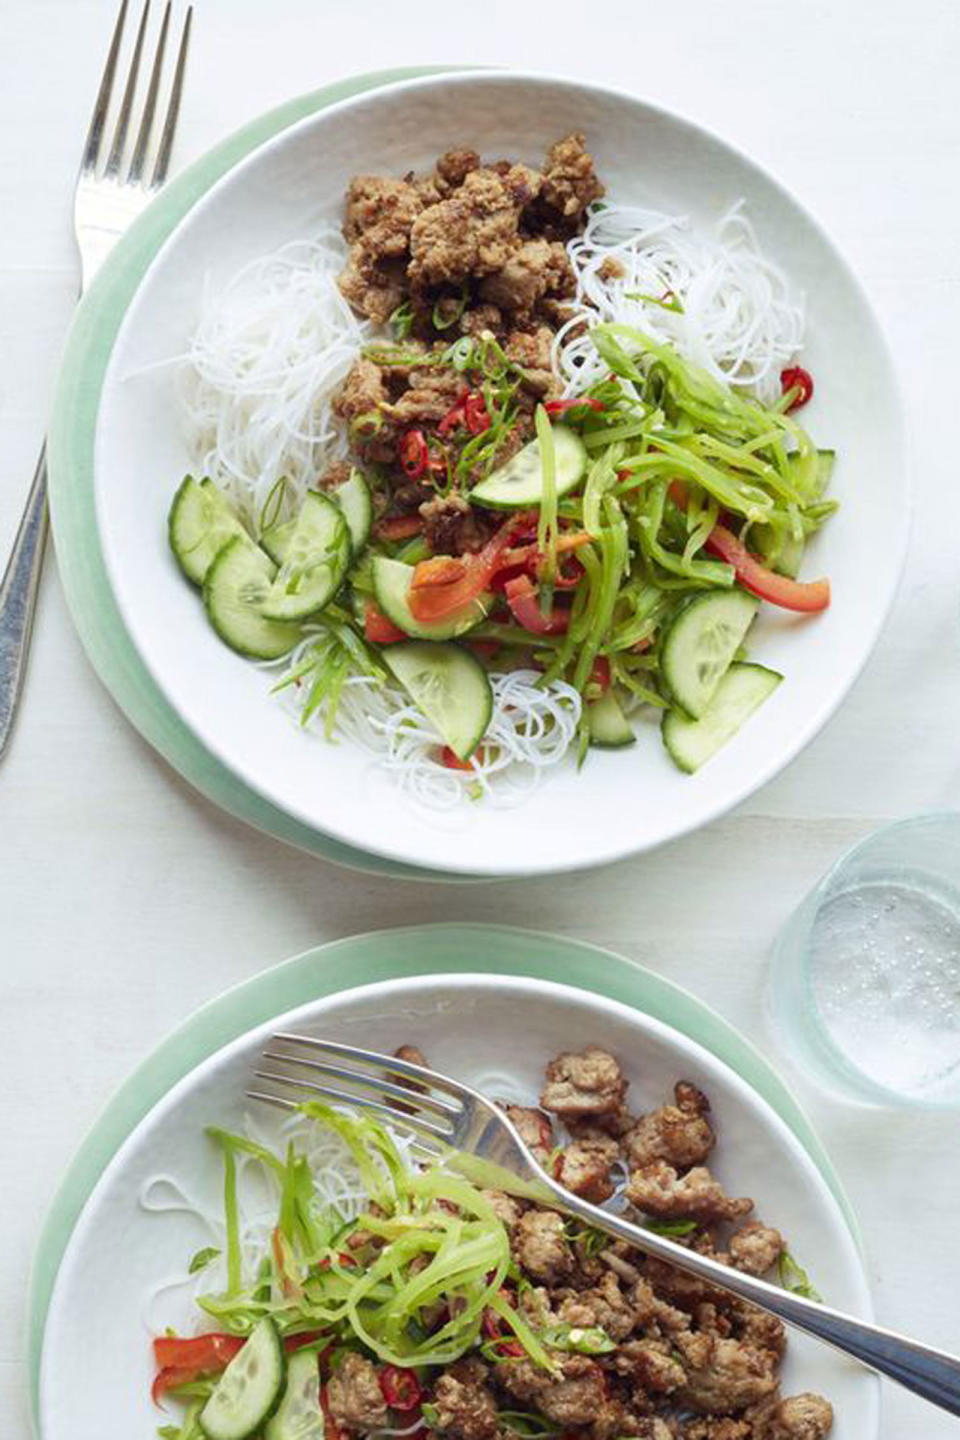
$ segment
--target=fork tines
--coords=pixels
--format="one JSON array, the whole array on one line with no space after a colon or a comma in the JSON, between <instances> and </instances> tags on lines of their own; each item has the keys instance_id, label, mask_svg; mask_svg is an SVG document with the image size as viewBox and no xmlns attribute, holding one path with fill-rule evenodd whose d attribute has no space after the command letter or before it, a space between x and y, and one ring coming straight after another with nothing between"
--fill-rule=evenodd
<instances>
[{"instance_id":1,"label":"fork tines","mask_svg":"<svg viewBox=\"0 0 960 1440\"><path fill-rule=\"evenodd\" d=\"M182 28L176 62L152 173L148 184L144 180L157 106L172 11L172 0L168 0L164 10L137 134L129 164L124 168L128 134L136 98L138 79L148 26L151 0L145 0L138 27L124 87L103 171L103 178L151 189L159 188L166 178L180 107L192 19L192 6L188 6ZM114 88L129 0L122 0L89 127L81 162L81 175L96 176L102 158L109 110Z\"/></svg>"},{"instance_id":2,"label":"fork tines","mask_svg":"<svg viewBox=\"0 0 960 1440\"><path fill-rule=\"evenodd\" d=\"M270 1089L247 1090L248 1097L290 1109L304 1099L318 1099L337 1106L358 1107L411 1132L425 1149L435 1151L437 1146L451 1143L463 1108L454 1088L425 1068L402 1059L304 1035L282 1033L274 1036L254 1072L258 1080L268 1082Z\"/></svg>"}]
</instances>

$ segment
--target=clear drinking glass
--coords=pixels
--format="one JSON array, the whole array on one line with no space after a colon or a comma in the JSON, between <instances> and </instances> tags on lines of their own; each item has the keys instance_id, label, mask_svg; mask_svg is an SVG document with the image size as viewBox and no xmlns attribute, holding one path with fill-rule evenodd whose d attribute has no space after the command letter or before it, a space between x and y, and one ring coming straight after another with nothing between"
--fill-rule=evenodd
<instances>
[{"instance_id":1,"label":"clear drinking glass","mask_svg":"<svg viewBox=\"0 0 960 1440\"><path fill-rule=\"evenodd\" d=\"M785 1049L821 1083L868 1103L926 1108L960 1107L960 812L930 813L885 827L859 843L835 864L792 916L776 942L769 980L768 1005L773 1027Z\"/></svg>"}]
</instances>

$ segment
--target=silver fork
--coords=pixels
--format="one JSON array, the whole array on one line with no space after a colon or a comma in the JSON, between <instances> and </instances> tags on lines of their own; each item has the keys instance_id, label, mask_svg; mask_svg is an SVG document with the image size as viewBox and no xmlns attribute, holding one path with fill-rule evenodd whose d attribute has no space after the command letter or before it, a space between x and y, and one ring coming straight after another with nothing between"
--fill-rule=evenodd
<instances>
[{"instance_id":1,"label":"silver fork","mask_svg":"<svg viewBox=\"0 0 960 1440\"><path fill-rule=\"evenodd\" d=\"M180 107L193 9L187 8L160 137L151 168L148 164L173 2L166 3L133 148L127 160L128 141L136 98L137 82L147 29L151 0L145 0L124 87L108 147L106 129L129 0L122 0L84 147L74 196L74 229L81 265L81 295L87 288L114 244L160 189L167 176ZM0 758L6 749L21 694L48 528L46 455L44 443L0 588Z\"/></svg>"},{"instance_id":2,"label":"silver fork","mask_svg":"<svg viewBox=\"0 0 960 1440\"><path fill-rule=\"evenodd\" d=\"M539 1165L507 1116L482 1094L460 1082L404 1060L344 1044L303 1035L281 1033L274 1036L254 1074L261 1083L247 1090L249 1098L292 1111L302 1099L311 1098L368 1111L413 1136L415 1156L425 1161L441 1161L483 1186L509 1190L579 1219L714 1286L750 1302L894 1380L954 1415L960 1414L960 1359L730 1268L629 1220L625 1215L602 1209L567 1191Z\"/></svg>"}]
</instances>

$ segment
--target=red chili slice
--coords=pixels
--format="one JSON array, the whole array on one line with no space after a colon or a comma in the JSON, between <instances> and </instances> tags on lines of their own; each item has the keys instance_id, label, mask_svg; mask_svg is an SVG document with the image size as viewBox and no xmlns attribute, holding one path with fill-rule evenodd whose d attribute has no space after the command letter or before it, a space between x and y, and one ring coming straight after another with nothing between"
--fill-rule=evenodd
<instances>
[{"instance_id":1,"label":"red chili slice","mask_svg":"<svg viewBox=\"0 0 960 1440\"><path fill-rule=\"evenodd\" d=\"M408 1412L417 1408L421 1398L421 1388L415 1373L411 1370L388 1364L379 1369L378 1376L381 1391L386 1402L390 1408L399 1412Z\"/></svg>"},{"instance_id":2,"label":"red chili slice","mask_svg":"<svg viewBox=\"0 0 960 1440\"><path fill-rule=\"evenodd\" d=\"M814 392L814 384L812 376L805 368L797 366L787 368L782 371L780 377L783 394L795 389L799 392L787 408L787 414L808 403Z\"/></svg>"},{"instance_id":3,"label":"red chili slice","mask_svg":"<svg viewBox=\"0 0 960 1440\"><path fill-rule=\"evenodd\" d=\"M479 392L473 392L467 396L464 405L464 412L467 427L474 436L490 428L491 420L486 408L486 404L483 394Z\"/></svg>"},{"instance_id":4,"label":"red chili slice","mask_svg":"<svg viewBox=\"0 0 960 1440\"><path fill-rule=\"evenodd\" d=\"M399 449L401 466L405 474L410 478L417 478L423 474L429 461L429 452L427 442L422 429L406 430L401 440Z\"/></svg>"}]
</instances>

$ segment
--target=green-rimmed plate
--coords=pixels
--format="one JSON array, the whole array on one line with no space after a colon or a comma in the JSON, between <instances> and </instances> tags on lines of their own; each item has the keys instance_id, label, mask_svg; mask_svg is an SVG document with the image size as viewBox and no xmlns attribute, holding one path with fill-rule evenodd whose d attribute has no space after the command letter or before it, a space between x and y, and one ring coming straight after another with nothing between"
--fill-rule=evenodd
<instances>
[{"instance_id":1,"label":"green-rimmed plate","mask_svg":"<svg viewBox=\"0 0 960 1440\"><path fill-rule=\"evenodd\" d=\"M408 78L308 114L255 147L198 197L130 290L131 250L109 326L100 304L94 345L82 366L72 346L65 383L85 399L67 433L91 457L100 560L128 637L180 724L244 786L306 829L399 864L469 875L522 875L585 868L652 848L713 821L775 774L825 722L865 661L893 595L902 552L902 518L907 508L898 399L888 353L857 282L822 231L775 181L717 137L630 94L548 74L466 71ZM203 303L204 283L221 284L242 265L341 216L341 196L351 176L373 167L394 175L427 168L446 145L470 143L489 156L517 153L538 162L558 136L584 131L612 199L690 216L692 226L706 228L740 198L756 225L759 245L809 297L809 337L803 353L818 382L809 422L840 455L834 487L842 508L813 542L810 564L831 574L837 603L813 622L800 623L764 609L751 642L753 657L785 673L786 681L762 712L692 779L676 771L651 724L644 742L628 755L597 751L583 769L561 764L523 805L465 804L441 813L421 804L359 745L319 745L270 700L268 678L220 644L162 541L172 491L188 459L179 434L169 362L184 351ZM56 425L54 468L72 452Z\"/></svg>"},{"instance_id":2,"label":"green-rimmed plate","mask_svg":"<svg viewBox=\"0 0 960 1440\"><path fill-rule=\"evenodd\" d=\"M515 990L527 1008L530 1034L557 999L544 982L555 982L631 1007L649 1036L660 1023L675 1031L674 1044L695 1077L704 1074L729 1128L738 1090L769 1107L791 1132L792 1165L805 1169L827 1212L834 1210L830 1246L837 1246L854 1292L863 1280L852 1241L856 1226L842 1188L811 1126L785 1085L753 1046L718 1015L679 987L612 953L557 937L493 926L445 924L359 936L312 950L245 983L202 1009L156 1050L115 1096L72 1163L45 1223L36 1259L30 1303L29 1353L32 1396L37 1403L41 1349L56 1275L85 1206L117 1152L151 1111L179 1103L182 1088L168 1101L170 1091L217 1052L281 1014L337 995L346 987L371 987L394 981L390 990L355 990L326 1007L338 1024L361 1021L370 1044L385 1021L434 1052L437 1063L456 1063L444 1045L444 1026L469 1033L471 996L461 977L466 971L486 978L477 984L497 987L490 977L509 976L513 988L521 976L534 984L532 1009L530 983ZM585 996L582 1017L555 1042L583 1044L607 1023L602 1006ZM508 1069L490 1026L477 1028L490 1037L490 1068ZM794 1232L803 1225L802 1215L784 1215L785 1199L778 1200L778 1213ZM396 981L435 976L433 984L397 990ZM634 1063L634 1085L644 1103L644 1067ZM720 1170L734 1183L739 1169L727 1155ZM863 1393L868 1415L875 1414L872 1383ZM866 1304L864 1294L843 1292L847 1304ZM868 1437L872 1429L843 1429L843 1435ZM514 1045L518 1068L527 1063L523 1046ZM698 1060L686 1041L711 1053ZM445 982L451 1003L437 1005ZM754 1188L770 1197L772 1180ZM741 1078L723 1081L723 1065ZM505 1006L502 1024L508 1026L513 1005ZM462 1040L464 1054L475 1041ZM44 1440L59 1440L56 1429ZM648 1068L662 1085L650 1059ZM124 1263L136 1260L132 1248ZM438 1037L431 1047L431 1026Z\"/></svg>"},{"instance_id":3,"label":"green-rimmed plate","mask_svg":"<svg viewBox=\"0 0 960 1440\"><path fill-rule=\"evenodd\" d=\"M170 183L116 247L78 308L65 350L49 434L48 461L52 523L60 574L72 617L93 667L129 720L174 769L206 797L236 817L284 841L326 859L357 870L399 877L437 880L451 877L364 853L302 823L246 787L185 726L148 673L125 628L106 575L96 522L93 487L94 443L99 396L110 353L127 308L149 266L169 234L212 185L259 145L304 117L354 95L403 79L434 73L445 67L414 67L358 75L297 98L267 113L225 140Z\"/></svg>"}]
</instances>

